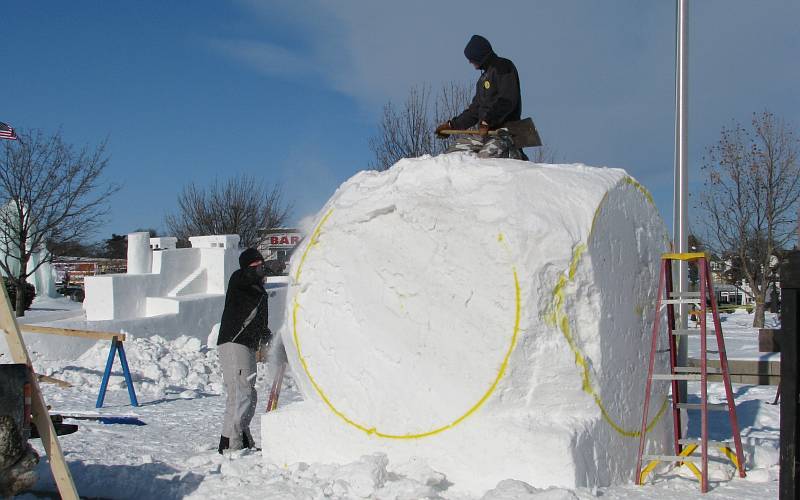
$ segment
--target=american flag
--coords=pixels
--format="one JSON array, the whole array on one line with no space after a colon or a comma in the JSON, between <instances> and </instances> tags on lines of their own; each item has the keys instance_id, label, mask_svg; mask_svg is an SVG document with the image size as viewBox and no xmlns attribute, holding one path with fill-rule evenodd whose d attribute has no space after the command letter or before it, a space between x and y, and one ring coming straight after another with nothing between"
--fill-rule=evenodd
<instances>
[{"instance_id":1,"label":"american flag","mask_svg":"<svg viewBox=\"0 0 800 500\"><path fill-rule=\"evenodd\" d=\"M0 139L17 140L18 138L13 128L6 123L0 122Z\"/></svg>"}]
</instances>

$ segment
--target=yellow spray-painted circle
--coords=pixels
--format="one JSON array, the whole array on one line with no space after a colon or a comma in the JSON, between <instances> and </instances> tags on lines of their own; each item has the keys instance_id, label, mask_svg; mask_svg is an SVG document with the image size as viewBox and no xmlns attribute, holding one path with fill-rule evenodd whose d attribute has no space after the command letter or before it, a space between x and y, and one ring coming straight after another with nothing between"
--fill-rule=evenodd
<instances>
[{"instance_id":1,"label":"yellow spray-painted circle","mask_svg":"<svg viewBox=\"0 0 800 500\"><path fill-rule=\"evenodd\" d=\"M591 381L589 366L586 357L577 345L571 331L568 315L564 312L565 296L565 288L569 282L573 281L582 255L588 248L587 244L582 243L575 247L567 272L561 275L553 291L553 299L550 310L545 319L552 326L556 326L563 335L575 357L575 362L581 371L582 385L583 391L590 395L599 409L604 420L619 434L625 437L640 437L641 430L626 430L611 417L600 396ZM639 183L630 177L626 176L620 182L628 183L640 191L651 205L654 205L652 197L648 191ZM668 406L668 399L665 397L659 410L652 420L645 428L648 432L655 426L665 412ZM597 219L604 203L608 196L607 191L595 211L587 241L591 240Z\"/></svg>"},{"instance_id":2,"label":"yellow spray-painted circle","mask_svg":"<svg viewBox=\"0 0 800 500\"><path fill-rule=\"evenodd\" d=\"M480 399L460 416L448 424L420 433L394 434L382 432L374 426L370 426L354 421L336 407L316 380L309 369L308 364L303 354L298 334L297 321L300 306L295 293L292 310L293 338L300 362L310 382L328 409L347 424L369 435L389 439L417 439L435 435L454 427L478 410L488 399L495 390L507 369L511 355L515 347L519 329L521 303L520 294L520 288L516 268L512 264L512 269L515 291L515 317L513 330L510 342L496 377ZM295 284L299 283L304 263L311 249L318 245L322 228L334 210L330 209L322 219L315 229L309 242L302 256L295 275ZM498 242L505 246L504 238L501 233L498 237Z\"/></svg>"}]
</instances>

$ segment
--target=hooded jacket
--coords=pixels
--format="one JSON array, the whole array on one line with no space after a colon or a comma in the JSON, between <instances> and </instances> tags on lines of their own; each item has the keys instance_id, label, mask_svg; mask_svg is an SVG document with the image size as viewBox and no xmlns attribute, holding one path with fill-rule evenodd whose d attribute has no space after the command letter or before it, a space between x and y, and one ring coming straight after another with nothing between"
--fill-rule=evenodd
<instances>
[{"instance_id":1,"label":"hooded jacket","mask_svg":"<svg viewBox=\"0 0 800 500\"><path fill-rule=\"evenodd\" d=\"M228 284L217 344L221 345L228 342L234 342L245 346L251 349L257 349L269 340L271 335L268 329L268 306L267 293L263 285L263 275L259 275L255 268L249 266L252 261L240 259L240 268L232 274ZM249 323L245 326L246 319L253 313L255 313Z\"/></svg>"},{"instance_id":2,"label":"hooded jacket","mask_svg":"<svg viewBox=\"0 0 800 500\"><path fill-rule=\"evenodd\" d=\"M521 120L521 104L520 85L517 70L512 61L498 56L494 52L488 40L478 35L474 35L465 48L464 53L468 60L477 64L482 71L477 83L475 95L469 107L459 115L450 120L451 127L455 129L467 129L484 120L491 129L501 128L506 122Z\"/></svg>"}]
</instances>

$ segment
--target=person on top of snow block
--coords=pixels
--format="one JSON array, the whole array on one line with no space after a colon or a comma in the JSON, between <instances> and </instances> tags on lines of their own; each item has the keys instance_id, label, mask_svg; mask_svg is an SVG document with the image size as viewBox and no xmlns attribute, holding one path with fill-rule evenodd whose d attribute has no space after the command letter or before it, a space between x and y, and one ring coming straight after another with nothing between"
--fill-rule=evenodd
<instances>
[{"instance_id":1,"label":"person on top of snow block","mask_svg":"<svg viewBox=\"0 0 800 500\"><path fill-rule=\"evenodd\" d=\"M469 107L457 116L446 122L439 124L436 129L436 134L442 137L441 131L449 129L465 130L478 123L481 139L466 138L458 140L447 152L460 151L470 151L477 152L479 157L496 157L528 160L523 151L513 145L510 134L503 132L503 125L508 122L521 120L521 98L518 72L512 61L498 56L487 39L479 35L473 35L464 49L465 56L474 67L482 72L476 84L476 93ZM499 135L488 137L491 130L497 130Z\"/></svg>"},{"instance_id":2,"label":"person on top of snow block","mask_svg":"<svg viewBox=\"0 0 800 500\"><path fill-rule=\"evenodd\" d=\"M257 355L270 340L272 334L268 328L268 307L267 294L263 282L267 272L262 255L256 249L248 248L239 255L240 268L232 274L228 284L217 344L226 395L226 404L222 432L218 450L221 455L225 449L235 450L255 447L249 425L255 413L257 398L255 383Z\"/></svg>"}]
</instances>

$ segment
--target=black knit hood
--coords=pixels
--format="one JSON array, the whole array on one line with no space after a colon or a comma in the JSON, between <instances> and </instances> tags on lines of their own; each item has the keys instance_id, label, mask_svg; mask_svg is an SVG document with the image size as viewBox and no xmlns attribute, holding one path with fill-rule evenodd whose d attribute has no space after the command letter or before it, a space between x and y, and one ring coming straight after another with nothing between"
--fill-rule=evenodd
<instances>
[{"instance_id":1,"label":"black knit hood","mask_svg":"<svg viewBox=\"0 0 800 500\"><path fill-rule=\"evenodd\" d=\"M482 66L486 63L490 56L494 54L491 44L487 39L479 35L473 35L467 44L464 50L464 54L469 61Z\"/></svg>"},{"instance_id":2,"label":"black knit hood","mask_svg":"<svg viewBox=\"0 0 800 500\"><path fill-rule=\"evenodd\" d=\"M259 251L253 248L248 248L240 254L239 259L240 268L244 269L253 263L259 261L264 261L263 257Z\"/></svg>"}]
</instances>

